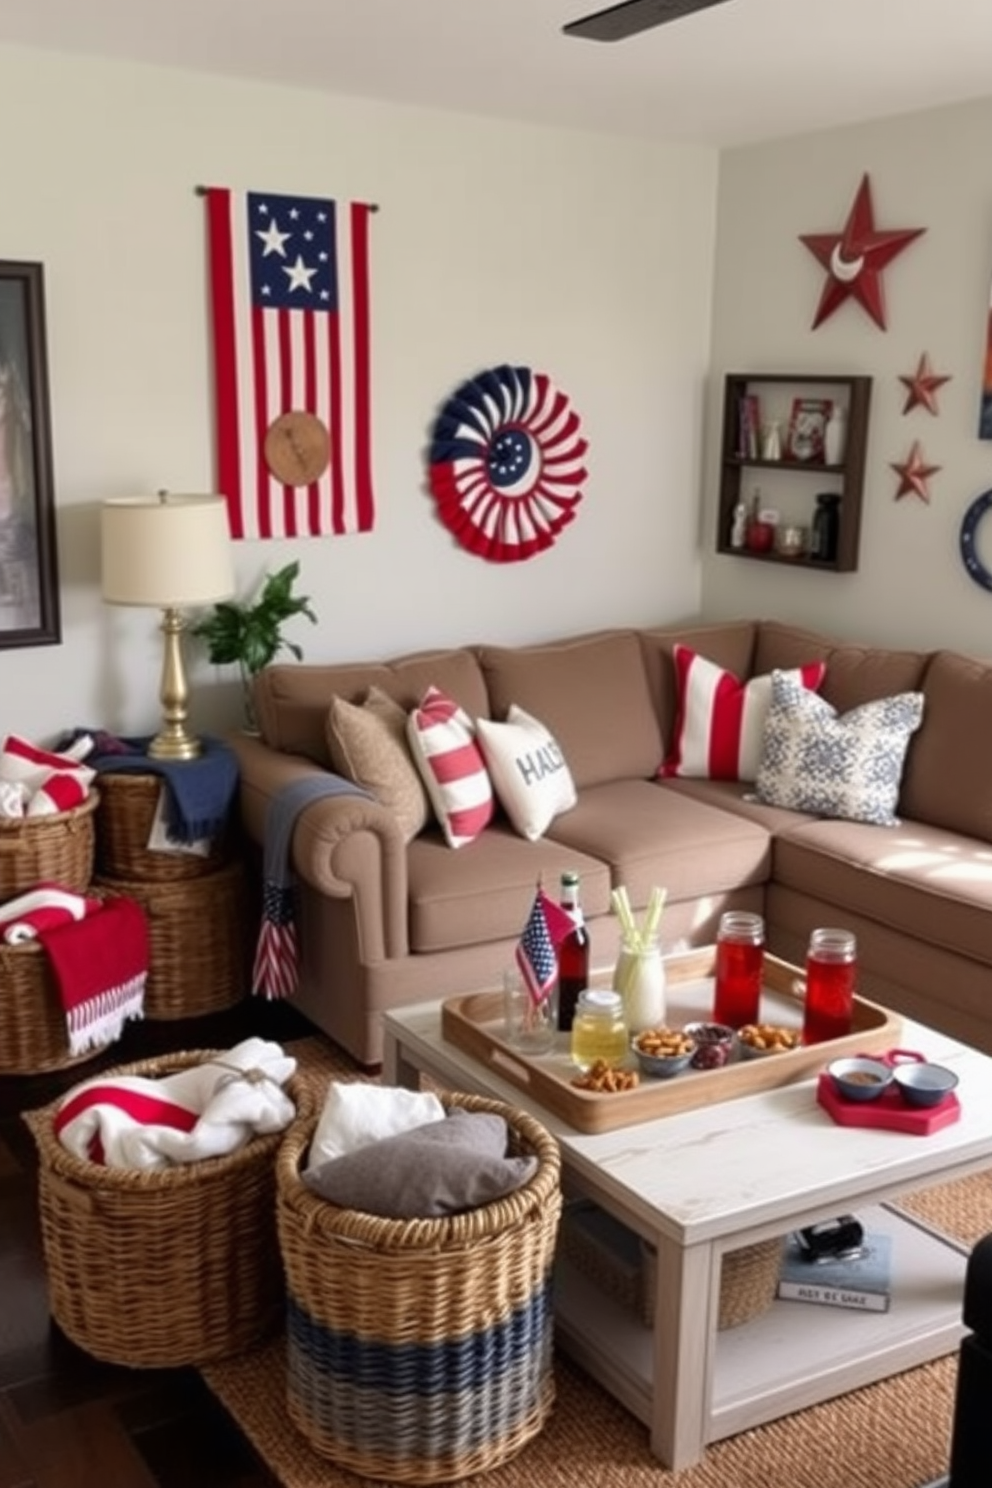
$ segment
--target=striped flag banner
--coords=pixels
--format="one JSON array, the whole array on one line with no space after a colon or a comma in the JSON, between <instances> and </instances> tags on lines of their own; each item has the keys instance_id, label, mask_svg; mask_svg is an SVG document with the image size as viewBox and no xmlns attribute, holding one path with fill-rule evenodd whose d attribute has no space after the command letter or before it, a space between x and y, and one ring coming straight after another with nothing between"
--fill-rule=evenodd
<instances>
[{"instance_id":1,"label":"striped flag banner","mask_svg":"<svg viewBox=\"0 0 992 1488\"><path fill-rule=\"evenodd\" d=\"M206 192L215 388L218 487L228 501L231 536L236 539L271 539L371 531L375 517L371 463L369 236L370 205L288 195L207 188Z\"/></svg>"}]
</instances>

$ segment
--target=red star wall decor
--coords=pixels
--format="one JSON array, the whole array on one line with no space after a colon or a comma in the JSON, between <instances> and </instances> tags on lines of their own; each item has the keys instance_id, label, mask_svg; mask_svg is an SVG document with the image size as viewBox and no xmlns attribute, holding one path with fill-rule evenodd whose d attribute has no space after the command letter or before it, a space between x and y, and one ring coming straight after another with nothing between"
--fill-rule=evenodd
<instances>
[{"instance_id":1,"label":"red star wall decor","mask_svg":"<svg viewBox=\"0 0 992 1488\"><path fill-rule=\"evenodd\" d=\"M907 397L902 412L906 414L916 407L923 407L935 417L938 413L936 394L937 390L951 379L949 375L937 375L933 373L928 354L924 352L920 357L916 373L910 376L900 376L899 380L904 384L908 391Z\"/></svg>"},{"instance_id":2,"label":"red star wall decor","mask_svg":"<svg viewBox=\"0 0 992 1488\"><path fill-rule=\"evenodd\" d=\"M881 271L916 238L924 232L923 228L876 231L875 226L869 176L865 173L842 231L838 233L800 235L800 239L828 273L812 325L814 330L850 297L858 301L881 329L886 329Z\"/></svg>"},{"instance_id":3,"label":"red star wall decor","mask_svg":"<svg viewBox=\"0 0 992 1488\"><path fill-rule=\"evenodd\" d=\"M924 503L929 503L930 497L927 481L943 467L927 464L919 441L914 441L908 459L902 463L892 462L890 467L900 476L900 483L895 496L896 501L909 494L917 495Z\"/></svg>"}]
</instances>

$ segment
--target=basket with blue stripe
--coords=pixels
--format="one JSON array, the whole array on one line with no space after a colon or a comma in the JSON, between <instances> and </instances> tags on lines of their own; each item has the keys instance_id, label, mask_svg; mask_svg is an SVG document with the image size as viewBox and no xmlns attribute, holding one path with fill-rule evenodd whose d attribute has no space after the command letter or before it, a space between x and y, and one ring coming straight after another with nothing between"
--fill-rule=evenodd
<instances>
[{"instance_id":1,"label":"basket with blue stripe","mask_svg":"<svg viewBox=\"0 0 992 1488\"><path fill-rule=\"evenodd\" d=\"M339 1208L313 1193L299 1178L317 1118L290 1132L277 1157L277 1219L287 1283L287 1409L291 1420L317 1453L361 1475L394 1483L442 1483L495 1468L513 1456L544 1427L554 1402L552 1271L561 1206L559 1151L554 1137L530 1115L506 1104L466 1094L445 1094L444 1105L499 1114L507 1121L510 1155L537 1156L537 1169L529 1181L499 1201L443 1218L395 1220Z\"/></svg>"}]
</instances>

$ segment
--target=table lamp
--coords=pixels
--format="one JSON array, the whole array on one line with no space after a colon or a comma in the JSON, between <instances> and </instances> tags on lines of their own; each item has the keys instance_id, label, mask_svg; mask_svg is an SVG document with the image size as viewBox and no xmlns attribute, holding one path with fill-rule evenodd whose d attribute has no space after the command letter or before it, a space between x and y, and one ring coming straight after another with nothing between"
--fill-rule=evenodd
<instances>
[{"instance_id":1,"label":"table lamp","mask_svg":"<svg viewBox=\"0 0 992 1488\"><path fill-rule=\"evenodd\" d=\"M187 730L189 691L182 657L183 608L207 604L231 597L235 590L233 562L225 498L212 495L180 495L159 491L158 496L107 499L101 506L102 594L106 603L161 608L164 655L160 694L164 725L148 746L148 754L155 759L178 761L196 759L202 752L201 741Z\"/></svg>"}]
</instances>

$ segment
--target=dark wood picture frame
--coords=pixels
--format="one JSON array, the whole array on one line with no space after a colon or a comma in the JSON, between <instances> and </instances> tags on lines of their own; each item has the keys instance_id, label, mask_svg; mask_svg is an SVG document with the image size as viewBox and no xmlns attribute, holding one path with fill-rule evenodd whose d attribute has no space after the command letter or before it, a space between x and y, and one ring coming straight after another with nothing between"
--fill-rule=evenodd
<instances>
[{"instance_id":1,"label":"dark wood picture frame","mask_svg":"<svg viewBox=\"0 0 992 1488\"><path fill-rule=\"evenodd\" d=\"M0 649L61 643L61 631L46 340L43 266L39 263L0 260Z\"/></svg>"}]
</instances>

